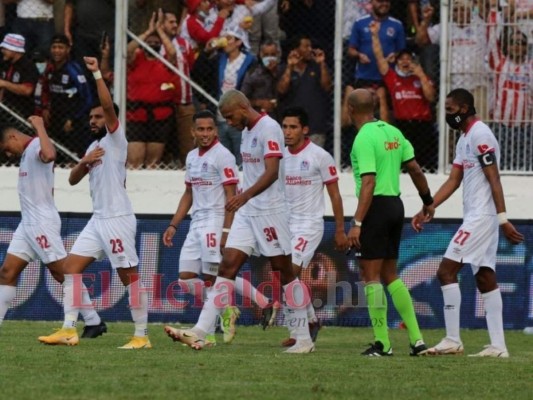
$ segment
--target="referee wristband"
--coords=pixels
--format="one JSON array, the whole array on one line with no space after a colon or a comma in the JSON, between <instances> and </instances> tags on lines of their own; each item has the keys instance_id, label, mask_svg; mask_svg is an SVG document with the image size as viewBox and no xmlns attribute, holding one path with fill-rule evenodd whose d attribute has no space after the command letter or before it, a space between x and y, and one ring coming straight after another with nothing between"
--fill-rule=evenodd
<instances>
[{"instance_id":1,"label":"referee wristband","mask_svg":"<svg viewBox=\"0 0 533 400\"><path fill-rule=\"evenodd\" d=\"M95 80L97 80L102 79L102 75L100 70L96 70L98 71L93 72L93 76Z\"/></svg>"},{"instance_id":2,"label":"referee wristband","mask_svg":"<svg viewBox=\"0 0 533 400\"><path fill-rule=\"evenodd\" d=\"M427 206L433 204L434 200L432 196L430 191L426 192L428 193L422 195L422 194L419 193L419 195L422 200L424 205Z\"/></svg>"},{"instance_id":3,"label":"referee wristband","mask_svg":"<svg viewBox=\"0 0 533 400\"><path fill-rule=\"evenodd\" d=\"M501 212L503 213L498 213L497 216L499 225L502 225L508 222L507 215L506 217L506 212Z\"/></svg>"},{"instance_id":4,"label":"referee wristband","mask_svg":"<svg viewBox=\"0 0 533 400\"><path fill-rule=\"evenodd\" d=\"M230 228L223 228L222 231L222 233L229 233L230 232Z\"/></svg>"},{"instance_id":5,"label":"referee wristband","mask_svg":"<svg viewBox=\"0 0 533 400\"><path fill-rule=\"evenodd\" d=\"M171 227L175 229L176 230L177 230L177 226L172 224L168 224L170 225L167 227Z\"/></svg>"}]
</instances>

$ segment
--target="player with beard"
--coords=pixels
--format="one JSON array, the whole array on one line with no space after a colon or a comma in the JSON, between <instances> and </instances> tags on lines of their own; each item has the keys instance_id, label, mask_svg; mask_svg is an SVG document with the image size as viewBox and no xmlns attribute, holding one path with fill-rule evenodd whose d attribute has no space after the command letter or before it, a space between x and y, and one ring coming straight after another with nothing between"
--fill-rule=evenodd
<instances>
[{"instance_id":1,"label":"player with beard","mask_svg":"<svg viewBox=\"0 0 533 400\"><path fill-rule=\"evenodd\" d=\"M63 286L65 320L62 328L52 335L39 337L40 341L47 344L77 344L78 338L76 328L79 306L74 300L80 296L81 273L94 261L107 256L122 282L127 288L132 316L135 326L135 333L130 342L119 348L124 349L152 348L147 333L148 307L148 296L142 285L138 272L138 258L135 247L136 219L125 188L126 175L127 143L124 129L117 118L117 109L103 80L96 58L84 57L85 64L96 80L96 85L100 106L92 108L90 112L90 126L97 139L89 146L85 155L71 171L69 181L71 185L76 185L88 174L94 213L92 217L75 242L65 262L65 282Z\"/></svg>"}]
</instances>

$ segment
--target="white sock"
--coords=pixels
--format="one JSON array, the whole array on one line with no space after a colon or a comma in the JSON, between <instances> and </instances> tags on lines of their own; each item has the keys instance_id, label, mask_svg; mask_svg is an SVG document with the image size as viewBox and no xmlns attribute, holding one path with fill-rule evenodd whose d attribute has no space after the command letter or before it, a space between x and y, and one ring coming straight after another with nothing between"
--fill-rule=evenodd
<instances>
[{"instance_id":1,"label":"white sock","mask_svg":"<svg viewBox=\"0 0 533 400\"><path fill-rule=\"evenodd\" d=\"M313 302L309 302L306 307L307 316L310 323L311 322L317 322L318 320L316 316L314 307L312 303Z\"/></svg>"},{"instance_id":2,"label":"white sock","mask_svg":"<svg viewBox=\"0 0 533 400\"><path fill-rule=\"evenodd\" d=\"M461 343L460 334L460 317L461 295L460 289L458 283L441 286L444 300L444 315L446 330L446 337L455 341Z\"/></svg>"},{"instance_id":3,"label":"white sock","mask_svg":"<svg viewBox=\"0 0 533 400\"><path fill-rule=\"evenodd\" d=\"M64 319L63 328L75 328L77 323L79 313L79 309L76 305L74 299L81 296L75 296L74 291L75 290L74 283L74 276L71 274L67 274L64 276L63 289L63 297Z\"/></svg>"},{"instance_id":4,"label":"white sock","mask_svg":"<svg viewBox=\"0 0 533 400\"><path fill-rule=\"evenodd\" d=\"M235 281L221 277L217 277L212 288L208 293L207 298L204 304L197 323L192 331L197 334L200 338L204 338L206 334L214 330L217 317L227 305L232 305L231 299L233 295L235 285Z\"/></svg>"},{"instance_id":5,"label":"white sock","mask_svg":"<svg viewBox=\"0 0 533 400\"><path fill-rule=\"evenodd\" d=\"M130 310L135 327L135 331L134 336L141 337L147 336L148 307L148 294L140 280L139 280L127 286L129 297Z\"/></svg>"},{"instance_id":6,"label":"white sock","mask_svg":"<svg viewBox=\"0 0 533 400\"><path fill-rule=\"evenodd\" d=\"M101 320L93 305L86 287L85 284L82 284L82 301L83 307L81 307L79 311L85 322L85 326L96 326L100 324Z\"/></svg>"},{"instance_id":7,"label":"white sock","mask_svg":"<svg viewBox=\"0 0 533 400\"><path fill-rule=\"evenodd\" d=\"M309 300L308 296L306 296L306 287L296 278L295 280L283 286L283 292L284 290L287 305L284 308L288 317L286 321L287 326L292 337L298 340L301 339L307 339L311 340L308 327L308 321L307 317L306 304L304 304L304 300Z\"/></svg>"},{"instance_id":8,"label":"white sock","mask_svg":"<svg viewBox=\"0 0 533 400\"><path fill-rule=\"evenodd\" d=\"M270 302L268 298L255 288L251 282L240 277L236 277L235 284L235 292L242 296L250 299L261 308L264 308L268 306Z\"/></svg>"},{"instance_id":9,"label":"white sock","mask_svg":"<svg viewBox=\"0 0 533 400\"><path fill-rule=\"evenodd\" d=\"M204 281L197 277L196 278L186 279L179 279L179 282L184 284L186 285L188 289L190 294L194 296L195 298L199 298L203 303L204 299L203 289L205 286Z\"/></svg>"},{"instance_id":10,"label":"white sock","mask_svg":"<svg viewBox=\"0 0 533 400\"><path fill-rule=\"evenodd\" d=\"M215 319L215 324L212 325L209 332L206 333L210 335L215 335L216 329L216 317ZM205 290L206 300L210 293L213 289L213 287L211 286L207 287L205 287Z\"/></svg>"},{"instance_id":11,"label":"white sock","mask_svg":"<svg viewBox=\"0 0 533 400\"><path fill-rule=\"evenodd\" d=\"M501 293L499 287L493 291L481 294L484 302L484 307L486 314L486 318L488 330L492 346L502 350L506 350L503 325L503 319L502 315L503 307Z\"/></svg>"},{"instance_id":12,"label":"white sock","mask_svg":"<svg viewBox=\"0 0 533 400\"><path fill-rule=\"evenodd\" d=\"M16 295L16 286L0 285L0 325L1 325L8 310L12 302Z\"/></svg>"}]
</instances>

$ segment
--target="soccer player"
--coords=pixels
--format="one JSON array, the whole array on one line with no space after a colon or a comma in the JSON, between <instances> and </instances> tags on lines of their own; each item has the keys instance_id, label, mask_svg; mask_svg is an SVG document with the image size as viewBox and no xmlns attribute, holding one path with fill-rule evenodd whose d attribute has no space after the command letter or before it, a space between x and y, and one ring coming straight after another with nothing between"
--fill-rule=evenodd
<instances>
[{"instance_id":1,"label":"soccer player","mask_svg":"<svg viewBox=\"0 0 533 400\"><path fill-rule=\"evenodd\" d=\"M427 350L419 328L409 291L397 274L397 265L404 215L404 208L400 195L399 180L402 167L406 168L424 203L423 213L431 216L435 212L431 205L433 201L425 176L416 161L412 145L397 128L374 118L374 100L370 91L363 89L357 89L349 94L348 105L352 120L358 131L352 147L351 157L358 201L357 208L348 235L351 246L358 250L359 264L364 282L368 310L376 341L361 355L368 356L392 356L392 348L388 333L387 314L387 301L383 285L385 283L396 309L407 327L412 356L423 355Z\"/></svg>"},{"instance_id":2,"label":"soccer player","mask_svg":"<svg viewBox=\"0 0 533 400\"><path fill-rule=\"evenodd\" d=\"M242 136L241 151L243 162L243 192L229 199L225 208L230 212L237 211L228 237L217 277L213 289L208 295L196 326L189 330L177 330L175 338L195 349L200 349L204 346L205 336L212 328L217 317L225 306L224 297L232 297L237 273L249 256L262 254L268 258L274 271L279 273L292 318L288 323L295 327L294 334L297 340L295 345L286 350L287 353L308 353L314 351L315 347L309 334L306 309L307 291L292 271L290 251L290 234L288 226L284 188L284 175L282 159L284 143L282 131L278 123L267 115L262 115L253 109L248 99L239 90L229 90L222 95L219 104L219 110L229 125L243 131Z\"/></svg>"},{"instance_id":3,"label":"soccer player","mask_svg":"<svg viewBox=\"0 0 533 400\"><path fill-rule=\"evenodd\" d=\"M53 169L56 151L45 130L43 119L38 116L30 116L28 120L35 130L37 137L31 137L10 126L2 128L0 132L0 150L10 157L20 157L18 185L22 219L14 234L3 263L0 269L0 326L16 294L17 281L22 272L32 260L39 259L47 266L53 278L60 283L64 283L63 264L67 255L60 235L61 220L53 199L54 175ZM108 330L106 326L94 309L85 286L81 283L83 287L83 307L81 312L86 324L81 338L96 338Z\"/></svg>"},{"instance_id":4,"label":"soccer player","mask_svg":"<svg viewBox=\"0 0 533 400\"><path fill-rule=\"evenodd\" d=\"M300 107L293 107L285 110L283 114L282 125L286 147L284 153L285 181L285 192L289 210L289 226L291 234L292 260L292 267L296 276L300 276L302 269L308 268L316 250L322 240L324 229L323 215L325 210L324 193L324 186L326 187L332 206L336 229L335 234L335 244L338 250L347 250L348 244L344 226L343 204L338 185L338 176L334 161L331 155L322 148L313 143L308 136L309 131L307 111ZM320 327L320 322L316 316L311 300L307 305L307 314L311 338L315 343ZM283 346L293 346L296 342L293 330L289 327L290 337L282 342Z\"/></svg>"},{"instance_id":5,"label":"soccer player","mask_svg":"<svg viewBox=\"0 0 533 400\"><path fill-rule=\"evenodd\" d=\"M152 348L147 334L148 298L139 276L137 267L139 262L135 247L136 219L125 188L126 174L127 143L124 128L120 125L112 98L99 70L97 58L84 57L86 66L94 75L100 105L90 110L90 128L96 139L89 147L85 155L71 171L69 181L71 185L76 185L88 174L93 207L93 215L75 242L65 262L65 282L63 286L65 320L62 329L49 336L42 336L38 338L42 343L74 345L78 344L76 322L80 306L74 301L79 295L80 287L77 283L81 273L94 261L107 256L122 282L127 288L132 317L135 324L135 333L130 342L119 348L124 349Z\"/></svg>"},{"instance_id":6,"label":"soccer player","mask_svg":"<svg viewBox=\"0 0 533 400\"><path fill-rule=\"evenodd\" d=\"M172 241L179 224L191 209L193 210L189 232L180 253L179 268L179 279L187 288L190 293L203 298L204 281L206 290L210 291L215 281L222 252L225 246L233 219L234 213L225 210L225 203L235 195L238 178L235 158L230 151L219 142L215 115L207 109L194 114L192 132L198 147L189 152L186 161L187 168L185 177L186 189L180 200L177 210L163 236L163 242L168 247L172 247ZM231 305L222 315L222 328L224 332L224 340L227 344L233 340L235 332L234 324L241 311ZM255 289L251 283L236 276L236 292L242 295L250 290L254 301L264 308L273 307L269 299ZM207 332L206 345L216 344L213 332ZM176 335L176 329L166 325L165 330L172 338ZM203 280L198 276L203 275Z\"/></svg>"},{"instance_id":7,"label":"soccer player","mask_svg":"<svg viewBox=\"0 0 533 400\"><path fill-rule=\"evenodd\" d=\"M435 194L433 206L437 207L444 202L463 184L463 222L451 241L438 268L437 275L440 282L444 300L444 318L446 329L446 337L439 343L428 350L428 354L436 355L445 354L462 354L464 349L460 336L460 315L461 295L457 275L466 262L470 264L484 302L487 324L491 343L480 352L471 355L477 357L509 357L505 342L502 317L502 297L496 278L495 269L499 227L500 225L506 238L513 244L521 243L524 238L507 219L504 196L498 169L500 154L498 142L489 127L476 116L473 95L464 88L453 89L447 96L445 101L446 121L451 128L462 132L456 146L456 151L452 169L448 178ZM430 216L420 212L412 218L412 226L417 231L421 231L424 222L430 221Z\"/></svg>"}]
</instances>

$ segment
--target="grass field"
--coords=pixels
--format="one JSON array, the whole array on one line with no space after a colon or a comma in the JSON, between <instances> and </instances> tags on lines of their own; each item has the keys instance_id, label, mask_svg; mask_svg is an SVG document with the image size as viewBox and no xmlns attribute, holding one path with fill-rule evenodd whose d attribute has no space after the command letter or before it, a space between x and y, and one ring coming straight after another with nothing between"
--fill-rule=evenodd
<instances>
[{"instance_id":1,"label":"grass field","mask_svg":"<svg viewBox=\"0 0 533 400\"><path fill-rule=\"evenodd\" d=\"M364 358L359 354L372 339L371 329L325 327L320 332L315 353L302 355L282 354L279 342L286 336L286 330L280 327L263 331L258 327L240 327L234 343L230 345L219 344L215 348L195 351L173 342L164 334L162 325L150 325L150 336L153 348L149 350L129 351L115 348L126 343L132 331L132 323L109 323L109 333L97 339L82 340L77 347L48 346L38 343L37 336L50 333L61 324L45 322L5 321L0 331L0 399L253 399L431 399L533 399L533 337L517 331L508 331L506 336L511 359L482 359L463 356L409 357L406 331L391 330L394 358ZM487 332L482 330L462 332L466 353L478 352L488 341ZM433 344L443 336L442 330L424 331L426 342Z\"/></svg>"}]
</instances>

